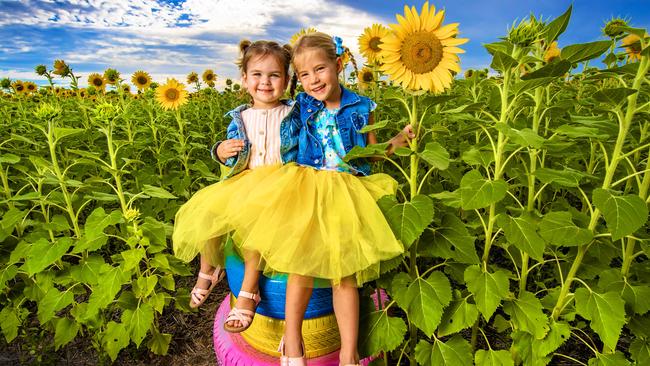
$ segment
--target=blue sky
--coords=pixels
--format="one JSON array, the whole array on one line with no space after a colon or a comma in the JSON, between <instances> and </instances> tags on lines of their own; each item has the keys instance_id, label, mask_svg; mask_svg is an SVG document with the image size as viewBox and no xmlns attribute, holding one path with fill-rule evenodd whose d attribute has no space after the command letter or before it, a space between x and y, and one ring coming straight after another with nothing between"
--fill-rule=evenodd
<instances>
[{"instance_id":1,"label":"blue sky","mask_svg":"<svg viewBox=\"0 0 650 366\"><path fill-rule=\"evenodd\" d=\"M227 78L239 78L234 62L237 57L237 45L240 39L272 39L285 42L300 28L312 26L324 32L342 37L345 44L353 50L358 50L357 37L372 23L395 24L395 13L403 14L403 5L414 5L419 9L424 1L352 0L325 1L320 0L130 0L0 0L0 77L44 82L32 70L38 64L51 65L54 59L65 59L85 83L87 75L111 67L118 69L127 81L135 70L147 70L158 82L172 76L184 81L187 73L211 68L219 75L221 84ZM487 67L491 59L481 44L498 41L505 34L508 26L532 13L547 20L557 17L573 3L573 14L567 31L560 39L559 46L603 39L600 30L606 21L614 16L628 18L633 26L650 28L650 0L574 0L535 0L467 1L458 0L429 2L438 9L446 9L445 23L460 22L460 36L471 40L461 47L468 52L460 56L462 69Z\"/></svg>"}]
</instances>

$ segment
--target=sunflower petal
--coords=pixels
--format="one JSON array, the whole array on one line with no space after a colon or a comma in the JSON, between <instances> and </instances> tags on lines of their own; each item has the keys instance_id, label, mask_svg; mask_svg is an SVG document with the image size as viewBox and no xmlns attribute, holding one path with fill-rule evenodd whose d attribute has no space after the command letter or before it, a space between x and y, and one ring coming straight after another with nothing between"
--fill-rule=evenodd
<instances>
[{"instance_id":1,"label":"sunflower petal","mask_svg":"<svg viewBox=\"0 0 650 366\"><path fill-rule=\"evenodd\" d=\"M444 47L443 51L445 52L457 54L460 53L464 53L466 52L462 49L457 47Z\"/></svg>"},{"instance_id":2,"label":"sunflower petal","mask_svg":"<svg viewBox=\"0 0 650 366\"><path fill-rule=\"evenodd\" d=\"M456 46L461 45L466 43L470 40L466 38L447 38L441 40L441 44L444 46Z\"/></svg>"},{"instance_id":3,"label":"sunflower petal","mask_svg":"<svg viewBox=\"0 0 650 366\"><path fill-rule=\"evenodd\" d=\"M435 16L432 21L431 26L432 29L430 30L434 30L436 29L441 25L444 19L445 13L445 11L444 10L440 10Z\"/></svg>"},{"instance_id":4,"label":"sunflower petal","mask_svg":"<svg viewBox=\"0 0 650 366\"><path fill-rule=\"evenodd\" d=\"M451 23L441 27L435 31L436 36L441 40L452 36L457 34L458 33L458 29L457 28L459 24L460 23Z\"/></svg>"}]
</instances>

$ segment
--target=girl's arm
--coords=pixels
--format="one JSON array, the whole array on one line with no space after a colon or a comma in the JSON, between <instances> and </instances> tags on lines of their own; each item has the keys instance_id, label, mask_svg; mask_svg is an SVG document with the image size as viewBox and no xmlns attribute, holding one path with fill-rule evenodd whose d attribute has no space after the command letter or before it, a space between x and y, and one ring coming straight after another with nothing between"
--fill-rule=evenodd
<instances>
[{"instance_id":1,"label":"girl's arm","mask_svg":"<svg viewBox=\"0 0 650 366\"><path fill-rule=\"evenodd\" d=\"M389 146L386 152L388 156L392 155L397 148L402 147L408 146L408 141L416 136L411 125L409 124L399 133L388 141L390 145ZM377 138L374 132L368 132L367 137L367 144L378 144ZM372 125L374 122L374 114L370 112L368 123L368 125ZM381 160L381 158L370 158L369 161L377 161Z\"/></svg>"}]
</instances>

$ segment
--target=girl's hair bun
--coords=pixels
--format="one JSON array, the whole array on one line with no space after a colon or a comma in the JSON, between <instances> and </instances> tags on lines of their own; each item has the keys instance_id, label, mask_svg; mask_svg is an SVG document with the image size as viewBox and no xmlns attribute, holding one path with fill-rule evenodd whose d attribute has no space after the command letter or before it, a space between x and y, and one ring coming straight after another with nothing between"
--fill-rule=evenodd
<instances>
[{"instance_id":1,"label":"girl's hair bun","mask_svg":"<svg viewBox=\"0 0 650 366\"><path fill-rule=\"evenodd\" d=\"M247 50L251 45L252 44L250 40L244 39L240 41L239 46L240 52L241 54L245 54Z\"/></svg>"},{"instance_id":2,"label":"girl's hair bun","mask_svg":"<svg viewBox=\"0 0 650 366\"><path fill-rule=\"evenodd\" d=\"M285 44L281 47L285 50L291 54L293 49L293 47L289 44Z\"/></svg>"}]
</instances>

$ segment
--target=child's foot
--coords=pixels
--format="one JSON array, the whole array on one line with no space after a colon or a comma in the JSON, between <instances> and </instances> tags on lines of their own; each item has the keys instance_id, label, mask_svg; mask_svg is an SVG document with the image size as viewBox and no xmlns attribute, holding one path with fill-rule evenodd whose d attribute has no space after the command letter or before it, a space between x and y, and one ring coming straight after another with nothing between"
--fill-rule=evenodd
<instances>
[{"instance_id":1,"label":"child's foot","mask_svg":"<svg viewBox=\"0 0 650 366\"><path fill-rule=\"evenodd\" d=\"M206 301L209 294L225 275L225 271L218 267L211 271L199 272L196 284L192 290L190 298L190 307L195 308L199 307Z\"/></svg>"},{"instance_id":2,"label":"child's foot","mask_svg":"<svg viewBox=\"0 0 650 366\"><path fill-rule=\"evenodd\" d=\"M358 353L354 352L355 353L348 353L344 351L339 354L339 365L344 366L355 366L359 364L359 358Z\"/></svg>"},{"instance_id":3,"label":"child's foot","mask_svg":"<svg viewBox=\"0 0 650 366\"><path fill-rule=\"evenodd\" d=\"M303 351L302 340L299 336L297 337L293 337L285 335L284 338L284 354L288 357L294 358L297 357L304 357Z\"/></svg>"},{"instance_id":4,"label":"child's foot","mask_svg":"<svg viewBox=\"0 0 650 366\"><path fill-rule=\"evenodd\" d=\"M259 296L258 290L254 293L241 290L238 296L234 307L229 314L227 320L224 324L224 329L229 332L236 333L244 331L250 326L254 317L257 306L261 300Z\"/></svg>"}]
</instances>

